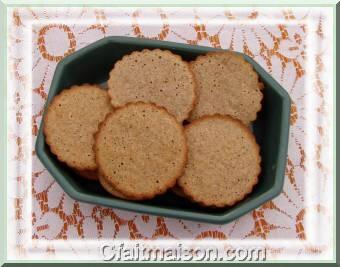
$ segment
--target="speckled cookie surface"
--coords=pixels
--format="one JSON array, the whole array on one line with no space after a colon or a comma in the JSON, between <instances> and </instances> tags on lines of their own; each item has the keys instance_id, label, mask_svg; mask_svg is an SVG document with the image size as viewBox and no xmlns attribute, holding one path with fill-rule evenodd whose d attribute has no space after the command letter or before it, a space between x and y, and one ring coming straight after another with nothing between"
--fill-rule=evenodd
<instances>
[{"instance_id":1,"label":"speckled cookie surface","mask_svg":"<svg viewBox=\"0 0 340 267\"><path fill-rule=\"evenodd\" d=\"M188 63L182 60L180 56L174 54L169 51L165 51L158 49L150 50L137 51L125 56L115 64L113 69L110 73L110 77L108 81L109 93L111 98L111 102L114 107L120 107L130 102L141 102L153 103L159 106L166 108L168 112L175 116L178 121L181 122L188 117L194 105L196 96L194 78Z\"/></svg>"},{"instance_id":2,"label":"speckled cookie surface","mask_svg":"<svg viewBox=\"0 0 340 267\"><path fill-rule=\"evenodd\" d=\"M198 57L195 61L191 62L191 68L194 74L196 84L197 98L195 107L191 114L191 121L205 115L215 115L213 114L229 115L242 121L243 123L248 124L256 119L257 113L261 108L262 92L263 84L259 82L258 76L251 64L245 61L243 57L233 52L211 52L206 55Z\"/></svg>"},{"instance_id":3,"label":"speckled cookie surface","mask_svg":"<svg viewBox=\"0 0 340 267\"><path fill-rule=\"evenodd\" d=\"M128 197L124 195L120 192L116 190L110 182L105 179L102 175L98 175L98 179L103 188L109 193L114 196L122 199L129 200L134 200L134 198L132 197Z\"/></svg>"},{"instance_id":4,"label":"speckled cookie surface","mask_svg":"<svg viewBox=\"0 0 340 267\"><path fill-rule=\"evenodd\" d=\"M191 200L197 202L203 206L218 207L230 206L241 200L252 191L253 187L258 181L258 176L260 172L260 160L259 148L254 137L248 128L239 121L227 116L216 115L212 116L206 116L193 122L185 128L185 132L188 144L188 162L185 169L184 175L178 179L178 185Z\"/></svg>"},{"instance_id":5,"label":"speckled cookie surface","mask_svg":"<svg viewBox=\"0 0 340 267\"><path fill-rule=\"evenodd\" d=\"M46 143L50 146L51 152L57 156L60 161L64 162L69 166L77 170L83 171L88 170L95 170L97 166L95 161L93 148L94 142L94 135L98 128L99 124L112 109L107 92L94 85L85 84L80 86L73 86L69 89L63 90L60 94L56 96L48 107L44 120L44 132L46 139Z\"/></svg>"},{"instance_id":6,"label":"speckled cookie surface","mask_svg":"<svg viewBox=\"0 0 340 267\"><path fill-rule=\"evenodd\" d=\"M187 147L183 127L178 123L176 119L163 108L152 105L154 104L138 103L132 103L118 109L113 113L107 117L101 125L96 137L95 150L99 173L119 192L128 198L141 199L148 199L165 192L169 188L175 185L177 179L183 172L187 157Z\"/></svg>"}]
</instances>

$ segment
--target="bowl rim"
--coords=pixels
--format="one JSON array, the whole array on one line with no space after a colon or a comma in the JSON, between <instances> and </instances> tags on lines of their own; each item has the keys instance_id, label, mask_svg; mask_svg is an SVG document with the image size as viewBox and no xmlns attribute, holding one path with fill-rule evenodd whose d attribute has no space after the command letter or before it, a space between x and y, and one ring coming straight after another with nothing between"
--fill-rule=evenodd
<instances>
[{"instance_id":1,"label":"bowl rim","mask_svg":"<svg viewBox=\"0 0 340 267\"><path fill-rule=\"evenodd\" d=\"M45 138L43 132L44 117L46 112L46 107L55 95L50 93L56 91L57 84L62 75L62 69L76 58L98 48L107 43L114 43L128 45L135 45L146 46L163 49L167 49L178 50L195 50L200 52L221 51L228 51L223 49L172 42L121 36L111 36L100 39L64 58L58 63L53 76L48 96L44 106L44 110L37 137L35 147L36 155L44 166L59 184L66 193L73 199L84 202L141 213L146 213L154 215L218 224L222 224L230 222L251 211L280 194L283 188L288 147L290 120L291 100L287 91L270 75L255 61L247 55L236 51L236 53L241 55L251 64L262 79L266 81L270 86L282 99L282 110L287 112L282 112L280 117L281 137L278 144L278 158L285 158L284 162L277 164L274 177L274 183L272 187L244 205L219 215L215 215L198 211L194 211L178 210L166 207L153 206L116 198L107 198L83 193L78 191L67 181L44 151Z\"/></svg>"}]
</instances>

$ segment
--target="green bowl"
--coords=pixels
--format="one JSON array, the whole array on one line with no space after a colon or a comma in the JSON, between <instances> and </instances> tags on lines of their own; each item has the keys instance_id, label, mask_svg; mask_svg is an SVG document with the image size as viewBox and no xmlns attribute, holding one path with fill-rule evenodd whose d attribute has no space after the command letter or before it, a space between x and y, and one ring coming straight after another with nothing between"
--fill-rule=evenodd
<instances>
[{"instance_id":1,"label":"green bowl","mask_svg":"<svg viewBox=\"0 0 340 267\"><path fill-rule=\"evenodd\" d=\"M36 143L36 154L47 169L69 196L77 200L89 203L138 212L218 224L227 223L256 208L280 194L283 187L287 152L290 111L290 99L287 93L267 72L248 56L242 55L252 65L259 75L265 87L264 92L263 107L252 127L258 143L261 147L262 171L259 180L252 193L236 205L229 208L217 209L206 209L177 196L170 192L148 201L134 202L123 200L113 197L103 190L99 183L95 181L89 181L81 178L56 158L50 151L43 134L43 119L40 127ZM220 49L199 46L144 39L124 37L106 37L66 57L57 65L49 92L46 106L63 89L76 84L89 83L105 83L108 79L109 72L113 67L114 63L125 55L137 50L158 48L169 50L176 54L181 55L184 60L193 60L199 55L212 51L216 51Z\"/></svg>"}]
</instances>

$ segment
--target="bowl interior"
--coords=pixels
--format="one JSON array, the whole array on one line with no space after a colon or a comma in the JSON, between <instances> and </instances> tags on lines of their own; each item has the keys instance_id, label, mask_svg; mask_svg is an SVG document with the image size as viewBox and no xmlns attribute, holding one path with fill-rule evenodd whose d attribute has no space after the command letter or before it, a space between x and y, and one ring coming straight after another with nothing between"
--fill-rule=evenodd
<instances>
[{"instance_id":1,"label":"bowl interior","mask_svg":"<svg viewBox=\"0 0 340 267\"><path fill-rule=\"evenodd\" d=\"M280 88L273 86L272 78L267 74L253 61L249 58L245 57L247 61L254 65L265 87L263 91L264 95L262 105L262 109L258 114L257 120L251 125L257 141L261 148L262 166L262 170L258 183L251 194L233 207L220 209L209 209L203 208L184 199L170 192L151 200L142 202L142 205L174 209L178 211L188 211L205 214L223 215L235 210L243 209L242 213L250 211L242 208L255 199L260 197L274 187L275 181L282 174L278 174L278 164L285 166L285 160L279 152L282 137L283 127L282 120L283 112L287 112L283 105L283 97L280 92ZM152 49L160 47L159 42L133 42L129 43L117 41L109 41L98 42L69 56L62 61L59 76L55 75L48 98L47 103L57 94L63 89L75 84L90 83L97 83L101 84L106 82L110 71L113 67L114 63L125 55L137 50L142 50L147 48ZM72 186L74 190L83 194L99 197L103 199L115 199L103 189L98 182L79 178L75 173L62 163L58 161L54 155L50 152L49 147L45 144L43 135L41 131L38 137L42 143L41 150L38 154L39 157L48 157L55 167L53 171L58 172ZM196 46L176 45L164 42L160 48L167 49L181 56L185 60L189 61L194 60L197 56L217 49Z\"/></svg>"}]
</instances>

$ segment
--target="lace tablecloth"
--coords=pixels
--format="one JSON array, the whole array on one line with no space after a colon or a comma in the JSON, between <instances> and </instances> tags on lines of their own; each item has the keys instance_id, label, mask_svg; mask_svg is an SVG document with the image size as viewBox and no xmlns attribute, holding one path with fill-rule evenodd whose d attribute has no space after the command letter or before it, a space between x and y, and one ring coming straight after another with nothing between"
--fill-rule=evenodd
<instances>
[{"instance_id":1,"label":"lace tablecloth","mask_svg":"<svg viewBox=\"0 0 340 267\"><path fill-rule=\"evenodd\" d=\"M333 255L333 183L332 146L333 56L332 52L333 38L333 17L331 8L256 8L120 8L10 8L8 14L8 181L8 251L10 259L86 259L101 260L97 247L103 240L130 240L135 239L159 241L164 239L179 240L218 240L222 243L241 245L250 242L267 247L267 259L331 259ZM36 157L34 146L44 106L56 65L64 57L101 38L114 35L130 36L225 48L246 53L260 64L288 91L292 99L290 139L284 189L281 195L257 209L228 224L216 225L145 215L77 202L66 195L61 188Z\"/></svg>"}]
</instances>

